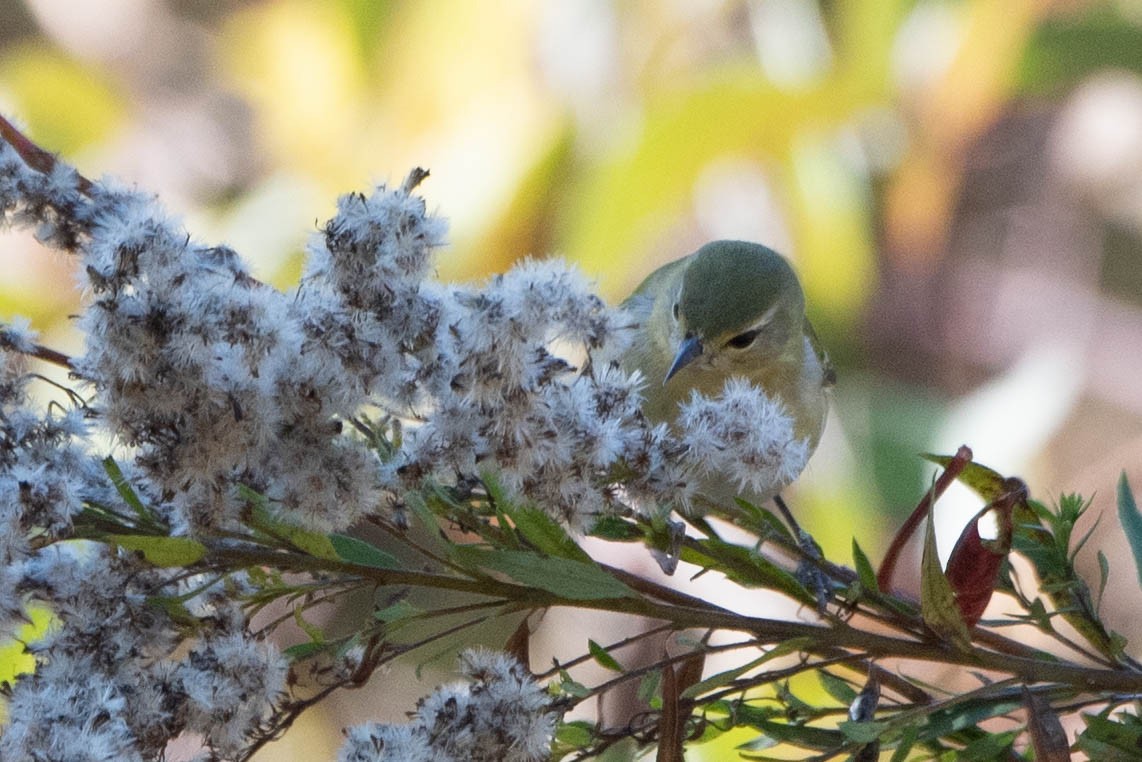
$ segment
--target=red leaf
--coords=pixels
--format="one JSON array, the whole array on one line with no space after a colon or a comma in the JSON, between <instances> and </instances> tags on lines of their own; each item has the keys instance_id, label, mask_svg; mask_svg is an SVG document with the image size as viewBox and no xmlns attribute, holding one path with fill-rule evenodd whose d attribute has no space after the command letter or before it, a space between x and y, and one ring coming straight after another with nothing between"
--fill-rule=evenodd
<instances>
[{"instance_id":1,"label":"red leaf","mask_svg":"<svg viewBox=\"0 0 1142 762\"><path fill-rule=\"evenodd\" d=\"M969 628L978 622L990 600L1000 568L1010 548L1012 531L1011 514L1015 504L1026 497L1025 490L1016 490L1002 496L976 514L964 529L954 547L945 570L945 575L954 593L962 618ZM984 540L979 533L979 520L990 512L995 514L999 530L999 536L993 540Z\"/></svg>"}]
</instances>

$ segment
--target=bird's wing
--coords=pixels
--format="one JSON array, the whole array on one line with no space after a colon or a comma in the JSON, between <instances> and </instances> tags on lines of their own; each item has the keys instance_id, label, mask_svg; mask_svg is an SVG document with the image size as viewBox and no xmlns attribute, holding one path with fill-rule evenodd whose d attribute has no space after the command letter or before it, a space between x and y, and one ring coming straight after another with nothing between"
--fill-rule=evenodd
<instances>
[{"instance_id":1,"label":"bird's wing","mask_svg":"<svg viewBox=\"0 0 1142 762\"><path fill-rule=\"evenodd\" d=\"M811 347L815 354L821 366L823 374L823 386L830 387L836 384L836 371L829 357L811 323L806 319L804 328Z\"/></svg>"}]
</instances>

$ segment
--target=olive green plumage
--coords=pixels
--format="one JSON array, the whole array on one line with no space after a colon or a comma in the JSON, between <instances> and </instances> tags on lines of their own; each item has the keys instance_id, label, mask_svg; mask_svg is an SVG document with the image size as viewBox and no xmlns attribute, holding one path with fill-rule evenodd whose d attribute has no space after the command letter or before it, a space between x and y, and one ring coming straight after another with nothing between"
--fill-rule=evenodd
<instances>
[{"instance_id":1,"label":"olive green plumage","mask_svg":"<svg viewBox=\"0 0 1142 762\"><path fill-rule=\"evenodd\" d=\"M811 451L816 447L825 423L828 403L826 389L833 384L834 372L806 316L804 295L796 275L786 259L763 245L739 241L713 241L686 257L663 266L651 274L623 304L639 322L638 335L622 363L628 371L639 370L646 377L644 412L653 421L674 422L680 402L688 400L693 389L711 397L719 394L728 378L739 375L752 381L782 403L793 418L796 437L807 439Z\"/></svg>"}]
</instances>

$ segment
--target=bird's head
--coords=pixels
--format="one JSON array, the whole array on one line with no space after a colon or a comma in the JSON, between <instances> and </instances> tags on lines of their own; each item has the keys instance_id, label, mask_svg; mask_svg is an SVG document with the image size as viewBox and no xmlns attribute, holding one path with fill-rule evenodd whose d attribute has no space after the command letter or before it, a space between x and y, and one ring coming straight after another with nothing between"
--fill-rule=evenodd
<instances>
[{"instance_id":1,"label":"bird's head","mask_svg":"<svg viewBox=\"0 0 1142 762\"><path fill-rule=\"evenodd\" d=\"M665 380L701 358L724 373L750 375L752 371L781 356L794 338L800 343L804 321L804 296L796 275L787 261L773 250L759 244L737 241L714 241L692 254L671 308L671 316L675 323L673 334L680 337L676 355Z\"/></svg>"}]
</instances>

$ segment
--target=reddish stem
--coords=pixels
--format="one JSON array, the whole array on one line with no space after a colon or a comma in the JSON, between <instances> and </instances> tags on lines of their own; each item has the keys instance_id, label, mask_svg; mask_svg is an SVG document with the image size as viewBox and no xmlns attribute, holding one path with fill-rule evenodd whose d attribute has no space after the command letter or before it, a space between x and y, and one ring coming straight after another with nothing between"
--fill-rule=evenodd
<instances>
[{"instance_id":1,"label":"reddish stem","mask_svg":"<svg viewBox=\"0 0 1142 762\"><path fill-rule=\"evenodd\" d=\"M965 445L959 448L954 456L937 479L933 488L924 495L912 513L898 531L883 560L877 575L878 586L882 592L890 592L898 558L904 547L922 521L929 513L933 504L972 460L972 451Z\"/></svg>"}]
</instances>

